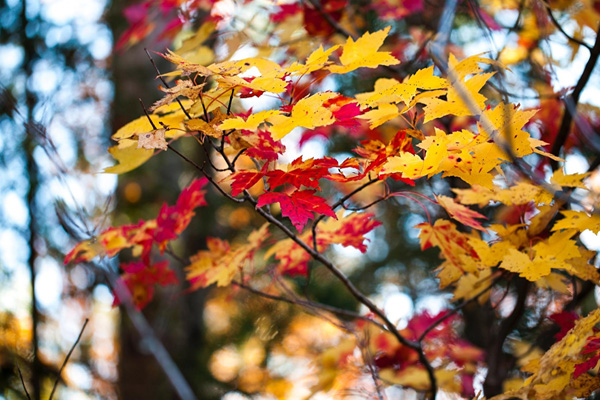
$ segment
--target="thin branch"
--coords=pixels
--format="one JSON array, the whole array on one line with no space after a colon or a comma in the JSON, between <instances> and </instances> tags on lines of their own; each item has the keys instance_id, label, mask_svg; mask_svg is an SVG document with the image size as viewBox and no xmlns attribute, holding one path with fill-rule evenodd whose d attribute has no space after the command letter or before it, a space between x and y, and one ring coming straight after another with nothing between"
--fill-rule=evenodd
<instances>
[{"instance_id":1,"label":"thin branch","mask_svg":"<svg viewBox=\"0 0 600 400\"><path fill-rule=\"evenodd\" d=\"M157 128L153 121L152 120L141 98L138 99L148 120L154 130L157 130Z\"/></svg>"},{"instance_id":2,"label":"thin branch","mask_svg":"<svg viewBox=\"0 0 600 400\"><path fill-rule=\"evenodd\" d=\"M355 189L346 195L341 198L335 203L330 207L334 210L343 205L347 200L367 187L379 181L378 179L371 179ZM317 241L316 228L319 223L327 216L321 215L315 219L313 223L311 228L313 235L313 247L316 252L317 250Z\"/></svg>"},{"instance_id":3,"label":"thin branch","mask_svg":"<svg viewBox=\"0 0 600 400\"><path fill-rule=\"evenodd\" d=\"M371 312L382 320L384 325L387 329L396 339L400 343L418 352L419 360L426 368L431 384L432 397L435 398L437 391L437 385L434 374L434 370L426 356L420 343L407 339L400 333L396 327L387 317L384 312L380 309L367 297L360 291L354 285L343 272L336 267L320 253L316 251L303 241L288 228L275 218L261 208L256 207L256 201L251 201L254 205L258 213L269 222L277 227L302 248L314 259L324 265L344 285L357 300L368 308Z\"/></svg>"},{"instance_id":4,"label":"thin branch","mask_svg":"<svg viewBox=\"0 0 600 400\"><path fill-rule=\"evenodd\" d=\"M229 168L220 168L216 167L212 161L209 153L205 146L202 146L203 149L206 156L206 158L211 167L214 171L222 172L229 171Z\"/></svg>"},{"instance_id":5,"label":"thin branch","mask_svg":"<svg viewBox=\"0 0 600 400\"><path fill-rule=\"evenodd\" d=\"M356 37L337 22L323 7L318 0L305 0L309 3L314 7L317 11L329 24L333 28L339 33L347 37L351 37L354 40L356 40Z\"/></svg>"},{"instance_id":6,"label":"thin branch","mask_svg":"<svg viewBox=\"0 0 600 400\"><path fill-rule=\"evenodd\" d=\"M487 287L482 290L478 294L471 298L462 302L458 305L451 311L428 326L418 339L419 342L422 342L428 334L440 324L458 312L462 309L467 305L477 300L484 294L490 290L500 279L502 277L498 277Z\"/></svg>"},{"instance_id":7,"label":"thin branch","mask_svg":"<svg viewBox=\"0 0 600 400\"><path fill-rule=\"evenodd\" d=\"M28 399L29 400L31 400L31 398L26 386L24 380L20 367L18 365L18 361L16 366L19 376L22 386Z\"/></svg>"},{"instance_id":8,"label":"thin branch","mask_svg":"<svg viewBox=\"0 0 600 400\"><path fill-rule=\"evenodd\" d=\"M359 319L373 324L383 330L386 330L385 326L367 316L350 311L325 304L302 299L295 299L271 294L263 292L250 286L237 281L231 281L232 284L259 296L276 301L282 301L290 304L299 305L309 308L315 308L330 312L339 315L355 319Z\"/></svg>"},{"instance_id":9,"label":"thin branch","mask_svg":"<svg viewBox=\"0 0 600 400\"><path fill-rule=\"evenodd\" d=\"M227 108L227 115L230 115L231 111L232 101L233 103L233 98L235 90L236 89L232 89L230 97Z\"/></svg>"},{"instance_id":10,"label":"thin branch","mask_svg":"<svg viewBox=\"0 0 600 400\"><path fill-rule=\"evenodd\" d=\"M551 9L549 5L546 4L545 8L551 21L558 30L570 41L584 47L590 51L590 52L594 52L593 51L592 47L588 44L578 39L573 37L566 32L558 21L553 14Z\"/></svg>"},{"instance_id":11,"label":"thin branch","mask_svg":"<svg viewBox=\"0 0 600 400\"><path fill-rule=\"evenodd\" d=\"M600 29L597 33L596 39L589 58L584 70L571 94L565 98L566 107L560 127L552 147L551 153L557 156L565 143L570 132L573 119L577 112L576 108L578 104L580 96L582 92L589 80L600 55ZM557 161L550 161L554 170L557 166Z\"/></svg>"},{"instance_id":12,"label":"thin branch","mask_svg":"<svg viewBox=\"0 0 600 400\"><path fill-rule=\"evenodd\" d=\"M236 155L231 162L234 167L235 167L236 162L238 159L247 149L241 149Z\"/></svg>"},{"instance_id":13,"label":"thin branch","mask_svg":"<svg viewBox=\"0 0 600 400\"><path fill-rule=\"evenodd\" d=\"M86 318L77 338L71 347L64 360L59 370L51 392L48 400L52 400L53 397L61 377L63 371L65 367L75 348L79 342L88 323L90 319Z\"/></svg>"},{"instance_id":14,"label":"thin branch","mask_svg":"<svg viewBox=\"0 0 600 400\"><path fill-rule=\"evenodd\" d=\"M144 49L147 55L157 74L158 79L159 78L166 88L170 88L169 84L166 82L159 70L155 62L146 47ZM188 119L192 119L192 118L178 98L176 98L176 100L179 105L181 109Z\"/></svg>"},{"instance_id":15,"label":"thin branch","mask_svg":"<svg viewBox=\"0 0 600 400\"><path fill-rule=\"evenodd\" d=\"M359 341L357 335L357 342L359 343L359 347L361 351L361 354L366 365L372 380L374 384L377 395L377 400L384 400L385 398L383 393L379 382L380 378L373 363L373 356L370 350L369 341L370 343L370 338L369 331L365 331L364 341Z\"/></svg>"},{"instance_id":16,"label":"thin branch","mask_svg":"<svg viewBox=\"0 0 600 400\"><path fill-rule=\"evenodd\" d=\"M196 163L180 152L173 146L170 144L166 145L181 158L193 166L199 171L203 174L212 185L224 196L235 202L240 203L244 202L244 199L236 198L225 192L203 168Z\"/></svg>"},{"instance_id":17,"label":"thin branch","mask_svg":"<svg viewBox=\"0 0 600 400\"><path fill-rule=\"evenodd\" d=\"M153 329L143 314L134 306L131 294L124 282L104 261L104 266L88 263L87 265L94 269L99 271L105 278L111 288L115 293L126 313L136 329L149 352L151 353L167 377L173 388L181 400L197 400L190 386L181 372L162 343L157 337Z\"/></svg>"}]
</instances>

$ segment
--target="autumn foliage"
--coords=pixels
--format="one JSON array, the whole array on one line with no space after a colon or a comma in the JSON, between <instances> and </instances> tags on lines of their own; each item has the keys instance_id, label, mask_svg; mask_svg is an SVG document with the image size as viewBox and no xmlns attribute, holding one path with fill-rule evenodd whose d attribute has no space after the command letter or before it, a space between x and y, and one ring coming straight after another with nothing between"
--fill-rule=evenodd
<instances>
[{"instance_id":1,"label":"autumn foliage","mask_svg":"<svg viewBox=\"0 0 600 400\"><path fill-rule=\"evenodd\" d=\"M164 96L111 136L117 143L108 150L117 162L104 172L122 174L140 167L152 157L176 157L193 166L200 177L184 187L175 205L164 205L154 219L108 229L75 246L64 262L89 262L126 253L131 261L121 263L122 277L138 310L150 303L156 287L178 283L173 270L184 268L187 292L215 286L229 288L231 297L245 292L294 305L339 327L324 347L300 339L301 351L312 361L314 378L307 395L327 391L336 398L368 377L367 392L384 397L388 387L410 388L431 398L443 392L469 398L486 396L495 398L550 399L586 397L600 387L597 364L600 358L599 310L585 314L570 301L583 287L598 285L600 277L593 261L597 254L584 246L578 236L585 231L600 232L595 172L565 173L564 162L577 139L557 141L559 115L545 108L557 106L543 101L533 109L513 102L489 88L492 81L514 73L506 65L518 66L539 57L537 43L558 29L540 20L546 6L562 13L577 25L579 36L597 27L600 17L590 1L584 16L560 1L525 6L519 40L496 59L485 55L463 57L456 48L429 56L421 50L407 61L402 41L393 40L392 21L430 12L421 1L377 1L362 5L390 24L341 39L352 25L345 0L278 4L268 12L279 36L291 35L291 23L305 30L302 46L281 46L287 57L264 50L254 57L234 59L236 40L225 41L227 56L216 56L208 42L219 34L222 18L209 1L146 1L127 9L131 26L117 44L122 48L148 35L156 24L165 23L158 36L171 38L186 24L204 16L203 25L176 48L160 54L173 68L160 74ZM332 256L334 248L347 247L365 253L376 228L385 220L381 204L399 205L395 198L419 208L423 222L407 228L417 233L421 249L437 248L441 261L432 272L441 292L450 294L450 302L440 313L418 312L399 327ZM237 207L248 207L264 220L235 238L207 237L188 260L174 253L170 243L181 238L193 217L202 218L209 190ZM339 309L310 299L311 272L318 267L326 269L361 306L361 310ZM545 327L559 325L562 333L546 348L536 346L534 337L509 336L525 313L533 313ZM485 349L470 342L464 331L463 313L478 307L493 316L492 336ZM287 140L301 131L300 141L345 139L351 151L319 157L291 152ZM281 373L277 376L261 362L261 386L239 386L247 392L269 393L278 398L292 397L293 378ZM338 92L330 82L355 74L368 77L373 83L365 93ZM493 16L504 8L488 1L480 8L471 3L464 15L477 16L493 30L501 29ZM441 37L425 39L426 29L413 32L414 45L446 46ZM166 16L180 9L177 21L152 20L158 9ZM544 310L535 307L536 297L554 299ZM190 153L204 151L203 163L196 163ZM241 101L256 100L256 108L244 109ZM401 67L408 63L420 66L407 73ZM291 322L288 334L299 328ZM548 83L540 92L552 92ZM502 358L513 364L499 366Z\"/></svg>"}]
</instances>

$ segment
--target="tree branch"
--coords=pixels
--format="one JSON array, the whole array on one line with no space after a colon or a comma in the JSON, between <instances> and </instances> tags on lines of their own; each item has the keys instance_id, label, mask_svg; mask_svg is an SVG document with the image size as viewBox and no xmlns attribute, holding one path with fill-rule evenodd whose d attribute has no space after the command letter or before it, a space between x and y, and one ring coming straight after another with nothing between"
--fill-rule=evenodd
<instances>
[{"instance_id":1,"label":"tree branch","mask_svg":"<svg viewBox=\"0 0 600 400\"><path fill-rule=\"evenodd\" d=\"M508 362L503 354L503 349L504 343L509 334L513 331L521 318L525 310L525 305L530 285L528 281L523 278L516 277L517 295L516 303L510 315L502 321L494 338L490 349L487 356L488 373L483 384L485 395L490 397L502 392L502 384L509 369Z\"/></svg>"},{"instance_id":2,"label":"tree branch","mask_svg":"<svg viewBox=\"0 0 600 400\"><path fill-rule=\"evenodd\" d=\"M59 370L51 392L49 396L49 400L52 400L57 387L61 376L64 369L75 348L79 342L86 327L90 319L86 318L77 338L71 347L64 360Z\"/></svg>"},{"instance_id":3,"label":"tree branch","mask_svg":"<svg viewBox=\"0 0 600 400\"><path fill-rule=\"evenodd\" d=\"M263 292L250 286L237 281L231 281L232 284L259 296L276 301L282 301L291 304L303 306L307 308L315 308L330 312L339 315L355 319L359 319L373 324L383 330L386 330L385 326L372 319L367 316L363 315L347 310L331 306L326 304L300 299L293 299Z\"/></svg>"},{"instance_id":4,"label":"tree branch","mask_svg":"<svg viewBox=\"0 0 600 400\"><path fill-rule=\"evenodd\" d=\"M569 135L573 119L577 111L577 107L581 93L589 80L600 55L600 31L598 31L595 42L590 55L583 72L578 81L572 93L565 98L565 109L562 121L551 150L551 153L558 156ZM558 165L556 161L551 161L552 168L555 170Z\"/></svg>"},{"instance_id":5,"label":"tree branch","mask_svg":"<svg viewBox=\"0 0 600 400\"><path fill-rule=\"evenodd\" d=\"M26 396L28 400L31 400L31 398L26 386L24 380L20 367L18 365L18 361L16 367L18 372L21 384L25 392Z\"/></svg>"},{"instance_id":6,"label":"tree branch","mask_svg":"<svg viewBox=\"0 0 600 400\"><path fill-rule=\"evenodd\" d=\"M553 14L551 9L549 5L546 4L545 8L551 21L558 30L570 41L584 47L590 51L591 52L593 51L592 47L586 43L580 40L573 37L566 32L558 21Z\"/></svg>"},{"instance_id":7,"label":"tree branch","mask_svg":"<svg viewBox=\"0 0 600 400\"><path fill-rule=\"evenodd\" d=\"M156 64L149 52L145 47L144 50L146 53L157 74L157 76L161 81L166 88L170 88L169 84L165 81ZM187 111L181 102L177 97L176 100L179 105L181 109L188 119L192 119L192 118ZM207 122L209 121L204 121Z\"/></svg>"}]
</instances>

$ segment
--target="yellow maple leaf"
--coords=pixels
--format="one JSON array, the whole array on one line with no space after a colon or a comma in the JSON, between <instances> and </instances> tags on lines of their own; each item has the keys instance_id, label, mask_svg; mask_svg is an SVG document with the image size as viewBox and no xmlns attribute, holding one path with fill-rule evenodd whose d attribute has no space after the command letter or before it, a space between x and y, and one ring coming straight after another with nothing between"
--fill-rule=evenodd
<instances>
[{"instance_id":1,"label":"yellow maple leaf","mask_svg":"<svg viewBox=\"0 0 600 400\"><path fill-rule=\"evenodd\" d=\"M329 64L329 56L336 50L341 46L336 45L326 50L321 46L316 50L312 52L306 60L305 64L300 64L296 62L293 64L284 70L291 75L304 75L318 70L324 67Z\"/></svg>"},{"instance_id":2,"label":"yellow maple leaf","mask_svg":"<svg viewBox=\"0 0 600 400\"><path fill-rule=\"evenodd\" d=\"M213 114L213 118L211 119L209 123L200 118L194 118L190 120L185 121L184 124L187 130L192 132L197 131L202 133L202 134L216 138L221 138L223 134L222 129L218 126L227 116L219 112L218 108Z\"/></svg>"},{"instance_id":3,"label":"yellow maple leaf","mask_svg":"<svg viewBox=\"0 0 600 400\"><path fill-rule=\"evenodd\" d=\"M575 272L569 260L582 257L580 250L575 241L570 238L575 234L575 230L568 230L555 233L546 240L538 243L531 248L526 254L513 248L509 249L507 254L500 265L501 268L517 273L530 281L535 281L550 274L552 269L561 269Z\"/></svg>"},{"instance_id":4,"label":"yellow maple leaf","mask_svg":"<svg viewBox=\"0 0 600 400\"><path fill-rule=\"evenodd\" d=\"M463 276L459 279L453 292L453 297L452 301L456 301L461 299L465 300L469 300L480 294L489 284L492 276L491 269L485 269L474 273L469 273ZM480 304L484 304L489 299L490 293L488 290L487 292L480 296L479 299Z\"/></svg>"},{"instance_id":5,"label":"yellow maple leaf","mask_svg":"<svg viewBox=\"0 0 600 400\"><path fill-rule=\"evenodd\" d=\"M516 157L522 157L533 153L532 143L530 141L530 134L522 130L523 127L538 110L529 110L525 111L517 109L515 105L501 103L493 109L484 110L483 115L492 125L495 130L492 132L487 132L481 123L479 128L481 133L491 139L500 146L503 152L507 147ZM509 156L505 156L507 160Z\"/></svg>"},{"instance_id":6,"label":"yellow maple leaf","mask_svg":"<svg viewBox=\"0 0 600 400\"><path fill-rule=\"evenodd\" d=\"M265 223L262 227L249 234L247 244L230 246L228 242L217 238L207 238L207 244L208 250L202 250L190 258L191 263L186 269L186 279L190 281L192 290L208 286L215 283L219 286L224 286L229 285L239 271L243 268L246 261L252 261L254 254L259 248L264 240L268 238L268 230L269 224Z\"/></svg>"},{"instance_id":7,"label":"yellow maple leaf","mask_svg":"<svg viewBox=\"0 0 600 400\"><path fill-rule=\"evenodd\" d=\"M111 167L105 168L103 172L110 173L120 174L128 172L138 167L143 164L152 157L154 150L150 150L136 147L137 141L129 139L124 139L116 146L110 147L108 151L118 163L117 165Z\"/></svg>"},{"instance_id":8,"label":"yellow maple leaf","mask_svg":"<svg viewBox=\"0 0 600 400\"><path fill-rule=\"evenodd\" d=\"M560 211L564 218L556 222L551 230L556 231L566 229L574 229L580 232L587 230L597 233L600 232L600 215L595 214L589 215L582 211L566 210L568 211Z\"/></svg>"},{"instance_id":9,"label":"yellow maple leaf","mask_svg":"<svg viewBox=\"0 0 600 400\"><path fill-rule=\"evenodd\" d=\"M182 123L186 117L179 107L176 103L161 107L163 111L170 111L164 115L150 114L150 118L156 127L160 127L163 125L173 128L181 128ZM141 116L121 127L112 135L112 139L117 141L155 130L146 116ZM185 104L192 104L189 100ZM171 137L175 136L172 132Z\"/></svg>"},{"instance_id":10,"label":"yellow maple leaf","mask_svg":"<svg viewBox=\"0 0 600 400\"><path fill-rule=\"evenodd\" d=\"M375 85L374 92L361 94L356 96L362 106L372 107L384 103L395 103L402 102L409 106L419 90L431 90L447 88L448 84L446 80L442 78L434 76L434 66L418 70L418 71L401 82L394 79L382 78L376 81Z\"/></svg>"},{"instance_id":11,"label":"yellow maple leaf","mask_svg":"<svg viewBox=\"0 0 600 400\"><path fill-rule=\"evenodd\" d=\"M296 127L302 127L311 129L317 127L330 125L335 122L332 112L323 106L324 102L332 98L339 96L337 93L329 92L315 94L304 98L298 101L293 107L290 116L276 115L269 117L267 121L273 125L268 129L273 135L274 139L279 140L284 137Z\"/></svg>"},{"instance_id":12,"label":"yellow maple leaf","mask_svg":"<svg viewBox=\"0 0 600 400\"><path fill-rule=\"evenodd\" d=\"M411 179L416 179L424 176L424 161L418 155L406 152L402 152L399 156L390 157L380 172L380 175L385 175L395 173L401 173L403 177Z\"/></svg>"},{"instance_id":13,"label":"yellow maple leaf","mask_svg":"<svg viewBox=\"0 0 600 400\"><path fill-rule=\"evenodd\" d=\"M430 97L422 98L419 102L425 105L424 110L424 123L428 122L432 120L437 119L450 114L457 116L467 116L474 115L474 113L463 100L462 93L456 87L449 86L447 92L447 101L436 97ZM476 75L468 80L463 85L466 91L465 95L469 96L480 110L485 109L485 102L486 98L479 92L487 82L495 73L485 73L487 74Z\"/></svg>"},{"instance_id":14,"label":"yellow maple leaf","mask_svg":"<svg viewBox=\"0 0 600 400\"><path fill-rule=\"evenodd\" d=\"M328 69L333 73L344 74L362 67L371 68L375 68L381 65L395 65L401 63L388 52L378 52L379 48L381 47L391 28L389 26L382 30L372 33L367 32L355 42L352 38L348 38L346 44L343 45L343 51L340 57L341 66L337 65L328 66Z\"/></svg>"},{"instance_id":15,"label":"yellow maple leaf","mask_svg":"<svg viewBox=\"0 0 600 400\"><path fill-rule=\"evenodd\" d=\"M220 130L241 129L253 131L257 129L259 125L269 118L279 114L279 110L265 110L251 115L245 120L240 117L231 118L227 119L218 127Z\"/></svg>"},{"instance_id":16,"label":"yellow maple leaf","mask_svg":"<svg viewBox=\"0 0 600 400\"><path fill-rule=\"evenodd\" d=\"M472 185L480 185L492 189L493 176L491 172L502 162L501 153L494 144L490 143L483 137L466 130L458 131L448 135L436 127L434 136L425 137L417 146L426 151L424 159L409 153L404 153L397 157L391 157L384 166L385 173L402 173L406 177L413 179L421 177L426 175L430 177L440 172L444 173L443 177L450 176L455 176Z\"/></svg>"},{"instance_id":17,"label":"yellow maple leaf","mask_svg":"<svg viewBox=\"0 0 600 400\"><path fill-rule=\"evenodd\" d=\"M397 106L393 104L380 104L378 108L369 111L363 114L356 117L360 119L365 119L369 121L371 130L394 118L400 115L399 111Z\"/></svg>"},{"instance_id":18,"label":"yellow maple leaf","mask_svg":"<svg viewBox=\"0 0 600 400\"><path fill-rule=\"evenodd\" d=\"M554 171L551 181L554 184L560 185L562 187L575 187L585 189L587 189L586 185L581 181L591 175L591 173L575 174L565 175L562 169L557 169L559 170Z\"/></svg>"},{"instance_id":19,"label":"yellow maple leaf","mask_svg":"<svg viewBox=\"0 0 600 400\"><path fill-rule=\"evenodd\" d=\"M494 267L499 264L510 249L516 249L512 243L508 241L499 241L492 244L489 244L479 238L473 237L468 238L470 245L477 254L483 266L488 267Z\"/></svg>"},{"instance_id":20,"label":"yellow maple leaf","mask_svg":"<svg viewBox=\"0 0 600 400\"><path fill-rule=\"evenodd\" d=\"M524 182L518 182L515 186L505 189L495 187L491 189L476 185L469 189L451 189L457 194L457 198L460 203L468 205L476 204L482 207L488 205L490 201L497 201L507 205L519 205L526 204L533 200L543 192L543 188Z\"/></svg>"},{"instance_id":21,"label":"yellow maple leaf","mask_svg":"<svg viewBox=\"0 0 600 400\"><path fill-rule=\"evenodd\" d=\"M504 258L500 266L500 268L516 273L530 281L535 281L550 274L551 270L551 265L543 261L538 260L533 262L528 255L515 249L509 249L508 253Z\"/></svg>"},{"instance_id":22,"label":"yellow maple leaf","mask_svg":"<svg viewBox=\"0 0 600 400\"><path fill-rule=\"evenodd\" d=\"M595 383L590 384L584 374L575 380L572 376L576 365L584 361L582 352L590 337L594 332L594 326L600 322L600 310L596 309L585 317L576 321L574 326L560 341L556 343L538 360L534 363L533 368L527 368L534 374L524 382L522 387L491 398L490 400L507 400L512 398L531 399L563 399L576 397L575 392L587 393L592 388L597 388L597 377L594 378Z\"/></svg>"}]
</instances>

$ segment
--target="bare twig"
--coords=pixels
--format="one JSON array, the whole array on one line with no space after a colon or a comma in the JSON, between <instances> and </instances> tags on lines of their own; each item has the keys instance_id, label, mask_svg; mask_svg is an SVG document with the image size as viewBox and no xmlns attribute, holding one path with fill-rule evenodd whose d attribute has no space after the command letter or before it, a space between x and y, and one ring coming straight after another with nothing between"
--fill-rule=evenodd
<instances>
[{"instance_id":1,"label":"bare twig","mask_svg":"<svg viewBox=\"0 0 600 400\"><path fill-rule=\"evenodd\" d=\"M379 179L370 179L370 180L353 190L341 198L335 203L330 207L334 210L341 206L348 200L356 194L363 190L367 187L379 181ZM313 247L316 252L317 250L317 236L316 231L317 225L327 216L321 215L315 219L313 223L311 228L313 235Z\"/></svg>"},{"instance_id":2,"label":"bare twig","mask_svg":"<svg viewBox=\"0 0 600 400\"><path fill-rule=\"evenodd\" d=\"M525 309L525 304L530 285L530 283L522 278L517 278L517 298L515 306L510 315L502 321L495 336L491 347L487 353L487 357L488 373L483 385L486 396L493 396L501 392L502 383L506 377L507 371L505 367L506 364L503 359L503 349L504 343L509 334L514 330L518 322L521 318Z\"/></svg>"},{"instance_id":3,"label":"bare twig","mask_svg":"<svg viewBox=\"0 0 600 400\"><path fill-rule=\"evenodd\" d=\"M158 79L159 78L166 88L170 88L169 84L166 81L162 76L155 62L147 49L146 48L144 49L147 55L157 74ZM179 99L177 98L176 100L180 107L183 112L188 119L192 119L192 118L187 111Z\"/></svg>"},{"instance_id":4,"label":"bare twig","mask_svg":"<svg viewBox=\"0 0 600 400\"><path fill-rule=\"evenodd\" d=\"M24 390L27 398L29 399L27 400L31 400L31 398L26 386L24 380L21 370L17 363L16 367L18 372L21 383Z\"/></svg>"},{"instance_id":5,"label":"bare twig","mask_svg":"<svg viewBox=\"0 0 600 400\"><path fill-rule=\"evenodd\" d=\"M591 49L590 56L582 74L579 79L572 93L565 98L566 107L560 127L552 147L551 153L558 156L563 146L567 139L570 132L573 119L577 112L576 108L581 94L589 80L600 55L600 29L597 33L595 42L593 48ZM551 161L551 164L554 170L557 165L557 161Z\"/></svg>"},{"instance_id":6,"label":"bare twig","mask_svg":"<svg viewBox=\"0 0 600 400\"><path fill-rule=\"evenodd\" d=\"M383 330L387 330L384 326L371 318L351 311L312 301L296 298L295 299L271 294L263 292L250 286L237 281L231 281L232 284L259 296L272 300L281 301L291 304L303 306L310 309L311 308L319 309L350 318L363 320L376 326Z\"/></svg>"},{"instance_id":7,"label":"bare twig","mask_svg":"<svg viewBox=\"0 0 600 400\"><path fill-rule=\"evenodd\" d=\"M232 101L233 103L233 98L235 90L236 89L232 89L230 97L227 108L227 115L230 115L231 111Z\"/></svg>"},{"instance_id":8,"label":"bare twig","mask_svg":"<svg viewBox=\"0 0 600 400\"><path fill-rule=\"evenodd\" d=\"M138 99L148 120L154 130L157 130L157 128L153 121L152 120L141 98Z\"/></svg>"},{"instance_id":9,"label":"bare twig","mask_svg":"<svg viewBox=\"0 0 600 400\"><path fill-rule=\"evenodd\" d=\"M419 342L422 342L430 332L443 322L458 312L462 309L467 305L477 300L484 294L490 290L499 280L502 277L498 277L488 286L481 291L476 295L468 300L462 302L458 305L451 311L445 315L434 322L429 326L425 329L418 339Z\"/></svg>"},{"instance_id":10,"label":"bare twig","mask_svg":"<svg viewBox=\"0 0 600 400\"><path fill-rule=\"evenodd\" d=\"M567 33L559 22L553 14L551 9L549 5L545 2L544 2L546 10L551 21L558 30L570 41L584 47L591 52L593 52L592 47L588 44L578 39L573 37Z\"/></svg>"},{"instance_id":11,"label":"bare twig","mask_svg":"<svg viewBox=\"0 0 600 400\"><path fill-rule=\"evenodd\" d=\"M347 37L350 37L356 41L356 37L352 33L348 31L337 22L323 7L318 0L305 0L309 3L314 7L317 11L329 24L333 28L339 33Z\"/></svg>"},{"instance_id":12,"label":"bare twig","mask_svg":"<svg viewBox=\"0 0 600 400\"><path fill-rule=\"evenodd\" d=\"M60 379L62 372L64 369L75 348L79 342L88 323L90 319L86 318L80 331L78 336L67 354L59 370L51 392L48 400L52 400Z\"/></svg>"}]
</instances>

